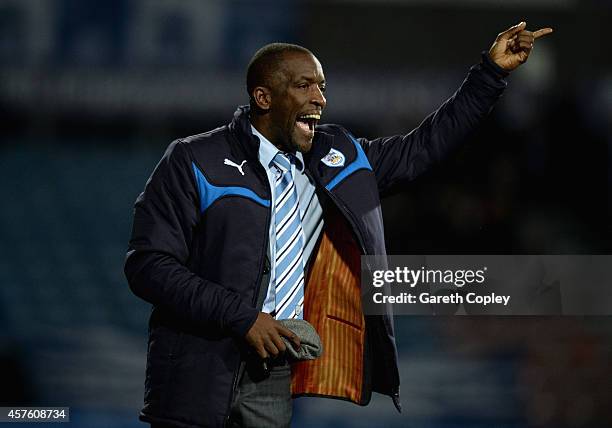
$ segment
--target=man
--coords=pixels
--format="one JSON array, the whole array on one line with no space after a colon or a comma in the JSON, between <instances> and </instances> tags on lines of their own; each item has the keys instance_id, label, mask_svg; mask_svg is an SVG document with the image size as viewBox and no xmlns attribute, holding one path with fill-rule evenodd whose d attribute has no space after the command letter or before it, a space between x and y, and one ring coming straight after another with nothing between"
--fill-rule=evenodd
<instances>
[{"instance_id":1,"label":"man","mask_svg":"<svg viewBox=\"0 0 612 428\"><path fill-rule=\"evenodd\" d=\"M553 31L547 28L534 32L526 31L524 21L500 34L480 64L473 66L459 90L416 129L407 135L370 140L356 138L338 125L317 125L326 105L324 71L315 56L303 47L285 44L270 44L256 53L248 67L246 83L251 105L238 108L230 125L172 142L135 204L134 227L124 270L133 293L154 305L150 320L145 403L139 418L156 426L196 427L221 426L289 426L291 415L291 396L304 395L341 398L366 406L373 391L391 396L399 411L399 376L391 313L380 316L363 315L359 283L361 254L385 254L385 248L379 192L413 178L444 157L471 132L486 115L506 87L504 76L527 60L536 39ZM287 363L287 343L299 350L299 337L279 323L279 319L303 318L313 324L323 343L323 354L318 360Z\"/></svg>"}]
</instances>

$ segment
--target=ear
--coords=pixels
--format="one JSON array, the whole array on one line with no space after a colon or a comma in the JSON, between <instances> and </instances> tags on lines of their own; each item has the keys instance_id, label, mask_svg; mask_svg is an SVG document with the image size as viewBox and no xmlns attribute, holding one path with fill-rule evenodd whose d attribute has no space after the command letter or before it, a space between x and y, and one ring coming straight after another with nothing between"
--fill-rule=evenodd
<instances>
[{"instance_id":1,"label":"ear","mask_svg":"<svg viewBox=\"0 0 612 428\"><path fill-rule=\"evenodd\" d=\"M260 109L264 111L268 111L271 107L272 99L272 94L268 87L258 86L253 91L252 97L255 103Z\"/></svg>"}]
</instances>

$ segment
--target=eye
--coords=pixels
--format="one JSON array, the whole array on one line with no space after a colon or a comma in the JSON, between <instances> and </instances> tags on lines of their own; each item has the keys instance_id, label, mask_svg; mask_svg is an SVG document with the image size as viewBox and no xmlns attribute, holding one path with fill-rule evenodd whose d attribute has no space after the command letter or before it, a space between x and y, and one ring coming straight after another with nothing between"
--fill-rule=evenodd
<instances>
[{"instance_id":1,"label":"eye","mask_svg":"<svg viewBox=\"0 0 612 428\"><path fill-rule=\"evenodd\" d=\"M302 83L298 85L298 88L305 90L308 89L309 85L308 83Z\"/></svg>"},{"instance_id":2,"label":"eye","mask_svg":"<svg viewBox=\"0 0 612 428\"><path fill-rule=\"evenodd\" d=\"M320 91L323 93L325 93L326 89L326 84L322 83L324 84L320 84L319 87Z\"/></svg>"}]
</instances>

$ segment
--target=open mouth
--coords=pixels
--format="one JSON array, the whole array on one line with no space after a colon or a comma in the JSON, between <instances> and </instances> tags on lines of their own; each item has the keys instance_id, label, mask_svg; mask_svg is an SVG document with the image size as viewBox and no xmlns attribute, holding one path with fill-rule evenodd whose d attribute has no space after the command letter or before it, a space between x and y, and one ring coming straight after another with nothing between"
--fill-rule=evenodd
<instances>
[{"instance_id":1,"label":"open mouth","mask_svg":"<svg viewBox=\"0 0 612 428\"><path fill-rule=\"evenodd\" d=\"M313 114L307 114L299 116L296 120L296 125L299 129L303 131L308 138L312 138L314 135L314 130L317 124L321 117L320 114L315 113Z\"/></svg>"}]
</instances>

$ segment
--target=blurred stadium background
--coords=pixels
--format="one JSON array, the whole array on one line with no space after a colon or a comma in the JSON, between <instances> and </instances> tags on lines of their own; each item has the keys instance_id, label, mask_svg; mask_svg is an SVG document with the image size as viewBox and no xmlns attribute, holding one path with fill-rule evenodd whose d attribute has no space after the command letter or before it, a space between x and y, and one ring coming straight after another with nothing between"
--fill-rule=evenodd
<instances>
[{"instance_id":1,"label":"blurred stadium background","mask_svg":"<svg viewBox=\"0 0 612 428\"><path fill-rule=\"evenodd\" d=\"M0 405L71 406L74 427L138 427L137 413L142 403L147 324L150 306L131 295L121 269L130 231L132 204L169 141L210 129L229 121L236 105L245 103L244 70L253 51L269 41L292 41L311 48L322 62L328 82L326 122L342 123L356 135L370 137L409 131L454 92L482 50L488 49L498 32L524 19L531 30L550 25L556 33L538 42L528 64L512 74L507 92L488 120L455 157L384 202L388 248L394 254L508 253L605 254L612 248L612 72L609 39L612 5L609 0L356 0L312 1L117 0L0 0L0 103L1 119L0 178ZM612 323L609 318L467 318L399 317L395 323L401 360L403 413L398 416L388 398L376 397L366 409L334 400L297 399L294 426L349 427L612 427Z\"/></svg>"}]
</instances>

